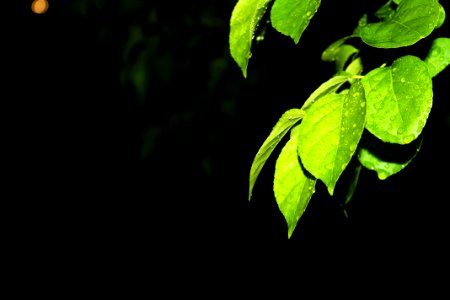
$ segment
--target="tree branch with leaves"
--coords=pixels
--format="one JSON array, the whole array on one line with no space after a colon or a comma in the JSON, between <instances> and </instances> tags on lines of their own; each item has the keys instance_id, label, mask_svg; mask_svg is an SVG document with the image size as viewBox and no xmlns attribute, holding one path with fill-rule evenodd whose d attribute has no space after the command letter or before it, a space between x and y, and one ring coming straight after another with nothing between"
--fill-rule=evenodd
<instances>
[{"instance_id":1,"label":"tree branch with leaves","mask_svg":"<svg viewBox=\"0 0 450 300\"><path fill-rule=\"evenodd\" d=\"M426 58L408 54L399 57L367 72L363 71L365 57L360 57L360 50L352 42L356 40L371 48L390 49L411 46L428 37L442 26L446 16L444 7L436 0L389 0L372 14L370 20L376 18L377 22L370 22L367 13L361 16L352 32L333 42L322 52L321 59L335 64L336 72L313 92L300 107L288 110L279 119L257 153L250 168L248 200L250 200L255 183L267 160L284 136L289 136L276 161L273 185L274 195L279 208L286 221L290 238L315 192L315 188L319 181L325 185L329 195L333 196L337 182L346 168L355 168L347 197L343 204L345 210L357 185L359 173L362 167L375 171L379 179L383 180L401 171L411 162L420 150L423 138L422 131L425 126L433 104L433 79L450 64L450 37L441 35L432 41ZM267 13L274 29L290 38L297 44L315 14L320 8L321 0L239 0L234 7L230 21L229 41L230 53L246 79L252 46L260 21ZM397 151L395 160L386 153ZM358 162L355 167L349 163L353 159Z\"/></svg>"}]
</instances>

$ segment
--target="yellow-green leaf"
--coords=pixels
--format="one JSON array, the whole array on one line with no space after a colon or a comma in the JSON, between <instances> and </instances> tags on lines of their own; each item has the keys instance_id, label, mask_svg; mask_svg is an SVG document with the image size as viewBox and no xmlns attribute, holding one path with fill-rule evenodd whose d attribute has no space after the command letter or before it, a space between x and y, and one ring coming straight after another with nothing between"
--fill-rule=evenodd
<instances>
[{"instance_id":1,"label":"yellow-green leaf","mask_svg":"<svg viewBox=\"0 0 450 300\"><path fill-rule=\"evenodd\" d=\"M406 145L402 145L389 143L385 143L378 139L372 136L369 142L364 143L358 147L357 157L361 164L366 168L375 171L380 180L384 180L402 170L415 158L421 147L422 139L418 138L413 142Z\"/></svg>"},{"instance_id":2,"label":"yellow-green leaf","mask_svg":"<svg viewBox=\"0 0 450 300\"><path fill-rule=\"evenodd\" d=\"M304 111L300 109L292 109L285 112L277 122L273 128L270 134L266 139L263 144L260 148L254 159L250 170L249 185L249 191L248 200L252 199L251 198L254 185L265 163L274 149L285 135L304 115Z\"/></svg>"},{"instance_id":3,"label":"yellow-green leaf","mask_svg":"<svg viewBox=\"0 0 450 300\"><path fill-rule=\"evenodd\" d=\"M365 91L367 102L366 128L374 135L385 142L401 144L405 144L409 143L418 137L424 127L432 106L433 94L431 77L428 70L427 64L414 56L408 55L395 60L390 67L377 68L365 75L362 81Z\"/></svg>"},{"instance_id":4,"label":"yellow-green leaf","mask_svg":"<svg viewBox=\"0 0 450 300\"><path fill-rule=\"evenodd\" d=\"M301 36L309 24L311 19L317 11L320 5L321 0L276 0L273 5L271 11L271 18L272 26L281 33L291 37L297 45Z\"/></svg>"},{"instance_id":5,"label":"yellow-green leaf","mask_svg":"<svg viewBox=\"0 0 450 300\"><path fill-rule=\"evenodd\" d=\"M440 37L442 38L436 38L433 42L427 56L424 61L427 63L431 77L434 77L443 70L450 64L450 38Z\"/></svg>"},{"instance_id":6,"label":"yellow-green leaf","mask_svg":"<svg viewBox=\"0 0 450 300\"><path fill-rule=\"evenodd\" d=\"M360 50L351 45L344 43L350 37L345 37L335 42L328 47L322 54L321 58L323 61L336 62L336 71L339 72L343 71L345 66L347 62L351 57L356 55Z\"/></svg>"},{"instance_id":7,"label":"yellow-green leaf","mask_svg":"<svg viewBox=\"0 0 450 300\"><path fill-rule=\"evenodd\" d=\"M299 126L299 140L298 151L301 161L308 172L325 183L327 187L329 194L333 195L334 189L338 179L350 161L356 149L364 128L366 110L366 106L363 87L358 80L351 87L348 93L336 94L328 94L318 99L308 110L302 122Z\"/></svg>"},{"instance_id":8,"label":"yellow-green leaf","mask_svg":"<svg viewBox=\"0 0 450 300\"><path fill-rule=\"evenodd\" d=\"M446 18L446 13L444 8L441 4L440 7L440 11L439 18L437 23L436 28L440 28L443 24Z\"/></svg>"},{"instance_id":9,"label":"yellow-green leaf","mask_svg":"<svg viewBox=\"0 0 450 300\"><path fill-rule=\"evenodd\" d=\"M325 95L336 92L345 82L349 81L349 76L347 75L336 75L320 85L307 99L302 107L305 110L316 101L316 100Z\"/></svg>"},{"instance_id":10,"label":"yellow-green leaf","mask_svg":"<svg viewBox=\"0 0 450 300\"><path fill-rule=\"evenodd\" d=\"M229 47L231 55L241 69L244 77L247 77L247 68L249 60L251 56L251 47L255 32L263 15L265 14L267 7L272 0L239 0L234 7L230 21Z\"/></svg>"},{"instance_id":11,"label":"yellow-green leaf","mask_svg":"<svg viewBox=\"0 0 450 300\"><path fill-rule=\"evenodd\" d=\"M384 19L380 22L376 23L369 23L361 27L358 32L363 42L373 47L382 48L397 48L412 45L429 35L435 29L438 24L441 12L440 5L437 0L409 0L407 1L401 1L395 11L392 15L387 14L383 14Z\"/></svg>"},{"instance_id":12,"label":"yellow-green leaf","mask_svg":"<svg viewBox=\"0 0 450 300\"><path fill-rule=\"evenodd\" d=\"M276 162L274 180L274 192L277 204L287 223L288 229L288 238L290 238L299 220L303 214L315 190L316 179L306 172L300 164L297 150L298 142L298 125L291 130L291 136L289 140L282 149Z\"/></svg>"}]
</instances>

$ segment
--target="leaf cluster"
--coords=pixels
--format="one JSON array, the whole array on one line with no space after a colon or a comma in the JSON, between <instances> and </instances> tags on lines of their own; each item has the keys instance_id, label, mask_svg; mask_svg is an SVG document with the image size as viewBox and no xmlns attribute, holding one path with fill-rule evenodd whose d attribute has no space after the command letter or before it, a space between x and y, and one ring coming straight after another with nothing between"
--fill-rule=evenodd
<instances>
[{"instance_id":1,"label":"leaf cluster","mask_svg":"<svg viewBox=\"0 0 450 300\"><path fill-rule=\"evenodd\" d=\"M363 73L363 59L358 48L350 42L354 40L362 41L367 47L388 49L412 46L427 37L445 22L445 8L436 0L390 0L373 13L376 22L369 22L368 14L361 16L353 32L334 42L322 53L321 60L335 63L336 73L316 89L303 103L302 107L289 109L279 119L255 156L250 171L248 200L250 200L255 183L265 163L275 147L290 133L276 161L273 188L277 204L288 225L288 237L291 237L313 194L318 180L325 184L329 194L333 196L337 182L353 158L359 163L344 206L348 204L355 189L360 167L376 171L379 179L383 180L401 171L414 159L421 147L423 131L433 104L433 78L450 64L450 37L439 37L434 39L426 57L422 58L408 54ZM291 38L297 44L321 4L319 0L268 0L238 0L231 15L229 41L231 54L245 77L256 30L262 17L270 10L270 24L279 32Z\"/></svg>"}]
</instances>

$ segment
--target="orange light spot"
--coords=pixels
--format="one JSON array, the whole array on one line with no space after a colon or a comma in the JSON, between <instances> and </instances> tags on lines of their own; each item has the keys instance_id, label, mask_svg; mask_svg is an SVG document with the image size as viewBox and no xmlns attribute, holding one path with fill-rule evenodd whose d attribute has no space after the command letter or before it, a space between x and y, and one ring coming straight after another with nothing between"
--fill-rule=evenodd
<instances>
[{"instance_id":1,"label":"orange light spot","mask_svg":"<svg viewBox=\"0 0 450 300\"><path fill-rule=\"evenodd\" d=\"M32 3L31 8L33 12L37 14L41 14L45 13L48 9L49 4L47 0L34 0Z\"/></svg>"}]
</instances>

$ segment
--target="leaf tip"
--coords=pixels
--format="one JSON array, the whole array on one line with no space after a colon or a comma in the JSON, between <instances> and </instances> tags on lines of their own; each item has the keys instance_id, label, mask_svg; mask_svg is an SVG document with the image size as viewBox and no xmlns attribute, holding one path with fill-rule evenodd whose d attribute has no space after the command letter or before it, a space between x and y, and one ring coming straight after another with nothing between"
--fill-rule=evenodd
<instances>
[{"instance_id":1,"label":"leaf tip","mask_svg":"<svg viewBox=\"0 0 450 300\"><path fill-rule=\"evenodd\" d=\"M247 77L247 68L241 68L243 76L246 80Z\"/></svg>"},{"instance_id":2,"label":"leaf tip","mask_svg":"<svg viewBox=\"0 0 450 300\"><path fill-rule=\"evenodd\" d=\"M333 196L334 192L334 186L330 186L332 185L328 186L327 185L327 189L330 196Z\"/></svg>"},{"instance_id":3,"label":"leaf tip","mask_svg":"<svg viewBox=\"0 0 450 300\"><path fill-rule=\"evenodd\" d=\"M291 239L292 236L295 228L292 228L292 227L288 229L288 239Z\"/></svg>"}]
</instances>

